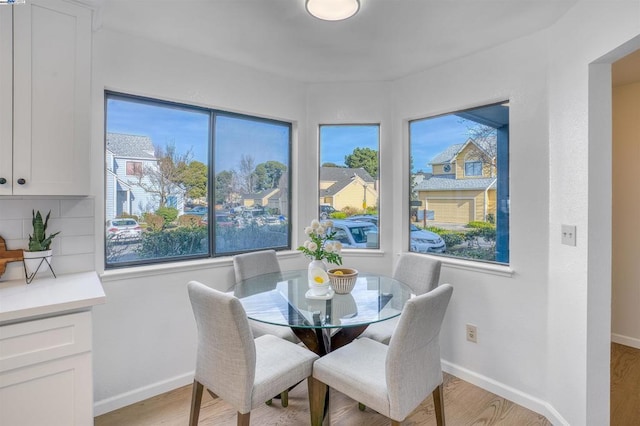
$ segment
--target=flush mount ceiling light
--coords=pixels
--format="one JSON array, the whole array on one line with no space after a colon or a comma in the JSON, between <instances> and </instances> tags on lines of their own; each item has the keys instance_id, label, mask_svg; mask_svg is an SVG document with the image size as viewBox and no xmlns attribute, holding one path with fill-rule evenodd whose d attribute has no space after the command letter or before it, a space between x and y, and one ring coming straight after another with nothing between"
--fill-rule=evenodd
<instances>
[{"instance_id":1,"label":"flush mount ceiling light","mask_svg":"<svg viewBox=\"0 0 640 426\"><path fill-rule=\"evenodd\" d=\"M360 4L359 0L306 0L306 9L311 15L319 19L330 21L337 21L346 19L356 14L360 8Z\"/></svg>"}]
</instances>

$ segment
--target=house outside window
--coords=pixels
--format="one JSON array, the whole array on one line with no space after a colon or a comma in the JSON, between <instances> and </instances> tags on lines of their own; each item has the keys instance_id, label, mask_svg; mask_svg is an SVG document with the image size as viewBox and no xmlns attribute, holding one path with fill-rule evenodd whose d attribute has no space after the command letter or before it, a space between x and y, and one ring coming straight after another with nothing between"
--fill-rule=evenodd
<instances>
[{"instance_id":1,"label":"house outside window","mask_svg":"<svg viewBox=\"0 0 640 426\"><path fill-rule=\"evenodd\" d=\"M291 124L284 122L106 91L105 96L105 161L105 266L109 268L219 256L264 249L290 249L290 192ZM136 222L127 227L118 227L118 218L128 218Z\"/></svg>"},{"instance_id":2,"label":"house outside window","mask_svg":"<svg viewBox=\"0 0 640 426\"><path fill-rule=\"evenodd\" d=\"M379 216L378 212L379 200L379 124L324 124L320 126L319 215L319 219L331 219L335 222L337 235L342 235L344 249L357 248L379 248ZM361 221L368 222L368 232L365 239L353 234L360 228L349 226L348 222ZM351 232L351 237L341 234L345 232Z\"/></svg>"},{"instance_id":3,"label":"house outside window","mask_svg":"<svg viewBox=\"0 0 640 426\"><path fill-rule=\"evenodd\" d=\"M409 125L410 151L412 168L410 178L410 251L435 254L471 260L509 264L509 108L508 101L477 108L411 121Z\"/></svg>"}]
</instances>

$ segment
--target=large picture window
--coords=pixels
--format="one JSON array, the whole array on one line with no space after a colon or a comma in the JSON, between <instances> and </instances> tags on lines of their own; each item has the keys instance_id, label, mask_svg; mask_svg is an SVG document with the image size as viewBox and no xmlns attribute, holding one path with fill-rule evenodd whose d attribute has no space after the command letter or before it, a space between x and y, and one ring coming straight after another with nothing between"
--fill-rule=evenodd
<instances>
[{"instance_id":1,"label":"large picture window","mask_svg":"<svg viewBox=\"0 0 640 426\"><path fill-rule=\"evenodd\" d=\"M357 125L321 125L320 129L319 218L324 219L333 219L334 229L344 248L379 248L379 217L378 213L379 195L379 124L359 124Z\"/></svg>"},{"instance_id":2,"label":"large picture window","mask_svg":"<svg viewBox=\"0 0 640 426\"><path fill-rule=\"evenodd\" d=\"M409 127L411 164L410 187L410 236L409 251L440 254L453 257L505 264L509 263L509 108L508 101L463 111L411 121Z\"/></svg>"},{"instance_id":3,"label":"large picture window","mask_svg":"<svg viewBox=\"0 0 640 426\"><path fill-rule=\"evenodd\" d=\"M263 249L284 249L290 247L290 190L291 123L289 123L110 92L105 93L105 220L105 262L107 268L232 254Z\"/></svg>"}]
</instances>

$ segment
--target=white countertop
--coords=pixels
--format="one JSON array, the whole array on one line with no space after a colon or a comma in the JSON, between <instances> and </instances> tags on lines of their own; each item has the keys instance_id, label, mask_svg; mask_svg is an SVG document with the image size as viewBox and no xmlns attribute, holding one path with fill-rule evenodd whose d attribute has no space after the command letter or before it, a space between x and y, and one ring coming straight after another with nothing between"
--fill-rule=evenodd
<instances>
[{"instance_id":1,"label":"white countertop","mask_svg":"<svg viewBox=\"0 0 640 426\"><path fill-rule=\"evenodd\" d=\"M64 275L60 275L56 278L35 278L31 284L26 284L24 279L0 282L0 324L22 321L38 317L57 315L70 311L75 311L89 309L95 305L105 303L106 297L99 278L96 272L84 272Z\"/></svg>"}]
</instances>

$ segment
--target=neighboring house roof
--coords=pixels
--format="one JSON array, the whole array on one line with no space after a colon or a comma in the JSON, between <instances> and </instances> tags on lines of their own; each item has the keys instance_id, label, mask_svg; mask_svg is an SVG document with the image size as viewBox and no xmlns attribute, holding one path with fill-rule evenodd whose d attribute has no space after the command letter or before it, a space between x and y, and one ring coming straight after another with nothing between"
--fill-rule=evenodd
<instances>
[{"instance_id":1,"label":"neighboring house roof","mask_svg":"<svg viewBox=\"0 0 640 426\"><path fill-rule=\"evenodd\" d=\"M112 152L114 156L121 157L156 160L154 153L155 151L151 138L147 136L133 135L117 133L107 133L107 144L106 149Z\"/></svg>"},{"instance_id":2,"label":"neighboring house roof","mask_svg":"<svg viewBox=\"0 0 640 426\"><path fill-rule=\"evenodd\" d=\"M332 167L320 167L320 181L331 181L338 182L348 180L352 178L354 174L358 175L362 180L368 183L375 183L375 181L371 175L363 168L354 168Z\"/></svg>"},{"instance_id":3,"label":"neighboring house roof","mask_svg":"<svg viewBox=\"0 0 640 426\"><path fill-rule=\"evenodd\" d=\"M438 191L461 190L477 190L496 189L496 178L479 178L455 179L455 174L448 174L446 175L435 175L417 184L415 188L416 191Z\"/></svg>"},{"instance_id":4,"label":"neighboring house roof","mask_svg":"<svg viewBox=\"0 0 640 426\"><path fill-rule=\"evenodd\" d=\"M435 164L450 163L454 161L459 153L469 144L472 143L485 153L489 157L495 156L496 148L496 138L474 139L470 138L464 143L456 144L452 145L432 159L430 163L431 165Z\"/></svg>"},{"instance_id":5,"label":"neighboring house roof","mask_svg":"<svg viewBox=\"0 0 640 426\"><path fill-rule=\"evenodd\" d=\"M459 152L465 145L464 143L457 144L451 145L444 151L439 154L431 160L430 164L438 164L452 162L455 158Z\"/></svg>"},{"instance_id":6,"label":"neighboring house roof","mask_svg":"<svg viewBox=\"0 0 640 426\"><path fill-rule=\"evenodd\" d=\"M334 196L347 186L351 184L354 174L368 184L374 185L375 181L367 171L362 168L323 167L320 167L320 181L335 182L334 184L320 192L320 197Z\"/></svg>"}]
</instances>

